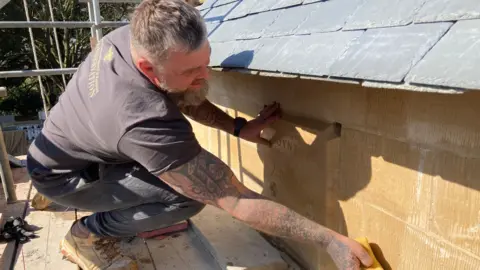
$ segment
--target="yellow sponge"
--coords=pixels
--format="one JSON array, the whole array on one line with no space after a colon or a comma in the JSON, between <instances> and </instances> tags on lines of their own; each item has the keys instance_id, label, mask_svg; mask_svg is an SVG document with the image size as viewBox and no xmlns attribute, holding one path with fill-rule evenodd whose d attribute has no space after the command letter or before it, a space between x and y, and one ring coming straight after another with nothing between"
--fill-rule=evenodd
<instances>
[{"instance_id":1,"label":"yellow sponge","mask_svg":"<svg viewBox=\"0 0 480 270\"><path fill-rule=\"evenodd\" d=\"M363 246L366 250L370 256L373 260L373 264L369 267L368 268L362 267L363 270L384 270L383 268L379 262L376 258L366 237L362 237L354 239Z\"/></svg>"}]
</instances>

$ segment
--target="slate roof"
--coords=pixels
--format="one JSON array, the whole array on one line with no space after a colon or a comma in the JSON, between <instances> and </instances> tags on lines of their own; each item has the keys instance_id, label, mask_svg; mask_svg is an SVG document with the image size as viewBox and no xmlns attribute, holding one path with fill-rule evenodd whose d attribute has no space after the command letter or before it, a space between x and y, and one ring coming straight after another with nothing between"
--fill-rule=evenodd
<instances>
[{"instance_id":1,"label":"slate roof","mask_svg":"<svg viewBox=\"0 0 480 270\"><path fill-rule=\"evenodd\" d=\"M480 0L331 0L325 1L305 0L207 0L204 4L198 7L207 24L212 50L211 66L216 67L245 69L290 74L328 79L356 81L365 85L382 87L386 85L418 91L463 91L469 89L480 89Z\"/></svg>"}]
</instances>

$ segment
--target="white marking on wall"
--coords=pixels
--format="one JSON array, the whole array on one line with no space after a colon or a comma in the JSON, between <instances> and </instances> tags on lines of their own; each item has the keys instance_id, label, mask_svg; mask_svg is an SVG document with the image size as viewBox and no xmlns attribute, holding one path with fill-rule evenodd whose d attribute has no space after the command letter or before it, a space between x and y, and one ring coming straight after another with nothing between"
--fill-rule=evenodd
<instances>
[{"instance_id":1,"label":"white marking on wall","mask_svg":"<svg viewBox=\"0 0 480 270\"><path fill-rule=\"evenodd\" d=\"M208 142L208 150L211 151L212 151L212 144L211 146L212 141L212 137L211 135L212 129L208 128L207 130Z\"/></svg>"},{"instance_id":2,"label":"white marking on wall","mask_svg":"<svg viewBox=\"0 0 480 270\"><path fill-rule=\"evenodd\" d=\"M440 227L439 226L435 217L437 216L436 213L437 198L438 188L438 182L440 177L439 176L436 176L432 177L432 182L431 195L430 210L430 214L431 220L435 229L436 230L441 231ZM431 227L430 230L432 230Z\"/></svg>"},{"instance_id":3,"label":"white marking on wall","mask_svg":"<svg viewBox=\"0 0 480 270\"><path fill-rule=\"evenodd\" d=\"M423 180L424 174L424 166L427 153L428 150L424 149L421 149L420 153L420 157L419 164L417 171L416 193L416 202L419 203L421 195L422 189Z\"/></svg>"}]
</instances>

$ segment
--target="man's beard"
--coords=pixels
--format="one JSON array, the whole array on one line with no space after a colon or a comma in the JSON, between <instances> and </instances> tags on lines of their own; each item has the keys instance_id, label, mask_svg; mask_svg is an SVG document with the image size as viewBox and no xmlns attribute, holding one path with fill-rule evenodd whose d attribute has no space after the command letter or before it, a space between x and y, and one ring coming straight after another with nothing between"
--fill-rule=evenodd
<instances>
[{"instance_id":1,"label":"man's beard","mask_svg":"<svg viewBox=\"0 0 480 270\"><path fill-rule=\"evenodd\" d=\"M207 81L205 80L201 89L194 89L196 90L191 89L183 90L185 91L174 90L165 85L161 85L161 88L165 90L168 94L171 99L176 103L176 105L180 107L197 106L205 101L209 90L209 86Z\"/></svg>"}]
</instances>

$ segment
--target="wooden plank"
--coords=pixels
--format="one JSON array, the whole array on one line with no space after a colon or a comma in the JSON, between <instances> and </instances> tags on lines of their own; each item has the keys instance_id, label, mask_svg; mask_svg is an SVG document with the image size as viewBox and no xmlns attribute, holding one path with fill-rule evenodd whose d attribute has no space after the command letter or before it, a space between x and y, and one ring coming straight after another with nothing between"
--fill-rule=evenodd
<instances>
[{"instance_id":1,"label":"wooden plank","mask_svg":"<svg viewBox=\"0 0 480 270\"><path fill-rule=\"evenodd\" d=\"M74 209L70 209L54 204L44 211L38 211L32 208L29 208L26 220L30 223L43 228L38 232L39 238L31 242L22 246L21 249L22 255L16 265L15 270L32 269L32 270L41 269L55 269L76 270L77 266L63 259L59 251L59 244L61 240L68 231L75 220L75 216ZM139 265L139 270L155 270L147 245L143 241L143 239L136 238L130 242L122 242L121 249L123 254L136 259ZM92 213L79 211L77 214L79 219Z\"/></svg>"},{"instance_id":2,"label":"wooden plank","mask_svg":"<svg viewBox=\"0 0 480 270\"><path fill-rule=\"evenodd\" d=\"M59 241L69 229L75 218L74 209L65 209L64 207L54 206L47 211L37 211L31 207L29 200L38 192L32 187L30 195L23 204L26 209L26 215L25 219L29 224L40 228L37 232L38 237L23 245L19 245L17 253L17 260L14 269L33 269L66 269L77 269L76 266L64 260L59 252ZM25 168L13 169L13 173L14 179L24 179L18 182L24 182L22 185L28 184L30 188L30 183L29 176ZM23 194L26 192L17 185L17 194ZM26 157L16 157L22 161Z\"/></svg>"},{"instance_id":3,"label":"wooden plank","mask_svg":"<svg viewBox=\"0 0 480 270\"><path fill-rule=\"evenodd\" d=\"M145 240L137 237L130 242L122 242L121 249L122 254L133 258L137 261L139 270L156 270L153 259L151 255ZM162 268L157 268L160 269Z\"/></svg>"},{"instance_id":4,"label":"wooden plank","mask_svg":"<svg viewBox=\"0 0 480 270\"><path fill-rule=\"evenodd\" d=\"M15 260L17 260L19 254L14 254L16 249L16 245L14 241L7 243L2 243L0 246L0 251L1 255L0 262L0 269L10 269L11 263L15 255ZM17 203L11 204L2 211L2 218L1 216L2 222L2 227L8 217L13 216L21 216L25 208L25 202L21 202Z\"/></svg>"},{"instance_id":5,"label":"wooden plank","mask_svg":"<svg viewBox=\"0 0 480 270\"><path fill-rule=\"evenodd\" d=\"M14 269L18 270L29 269L27 270L46 269L55 269L76 270L77 266L64 259L59 250L59 244L61 240L69 230L75 219L75 209L53 204L43 211L36 210L30 206L27 210L27 214L25 219L29 224L41 227L37 234L39 237L26 244L19 247L20 258ZM78 212L78 218L91 214L88 212ZM37 192L34 188L30 197L33 198Z\"/></svg>"},{"instance_id":6,"label":"wooden plank","mask_svg":"<svg viewBox=\"0 0 480 270\"><path fill-rule=\"evenodd\" d=\"M195 232L201 241L214 257L221 269L276 269L280 270L284 269L288 269L288 265L282 258L279 252L266 241L259 233L245 225L235 220L229 214L208 205L201 213L192 218L192 226Z\"/></svg>"},{"instance_id":7,"label":"wooden plank","mask_svg":"<svg viewBox=\"0 0 480 270\"><path fill-rule=\"evenodd\" d=\"M7 203L15 203L17 200L16 190L15 189L13 175L10 165L9 161L3 133L2 128L0 128L0 173L2 180L2 185L5 196Z\"/></svg>"},{"instance_id":8,"label":"wooden plank","mask_svg":"<svg viewBox=\"0 0 480 270\"><path fill-rule=\"evenodd\" d=\"M175 234L172 236L162 240L147 240L147 244L150 251L156 267L156 269L169 270L177 269L188 270L209 270L220 269L203 244L197 238L196 234L190 231Z\"/></svg>"},{"instance_id":9,"label":"wooden plank","mask_svg":"<svg viewBox=\"0 0 480 270\"><path fill-rule=\"evenodd\" d=\"M27 203L29 198L29 194L31 186L27 172L25 168L16 168L12 170L12 174L18 201L13 204L7 204L4 196L3 195L3 188L0 192L0 226L4 227L3 226L7 218L12 216L17 217L22 217ZM14 242L0 244L0 252L1 256L0 261L0 269L10 269L10 266L13 259L17 260L18 256L19 256L18 252L15 252L16 248L16 243Z\"/></svg>"},{"instance_id":10,"label":"wooden plank","mask_svg":"<svg viewBox=\"0 0 480 270\"><path fill-rule=\"evenodd\" d=\"M59 252L59 242L69 229L73 221L57 217L55 212L36 211L32 208L29 208L26 220L31 224L42 228L36 234L40 237L20 247L19 253L21 253L19 260L15 266L15 270L21 270L30 269L34 270L39 269L55 269L76 270L77 268L74 264L62 259L62 256Z\"/></svg>"}]
</instances>

